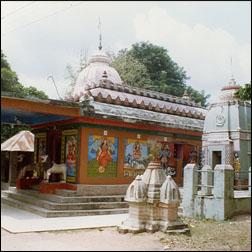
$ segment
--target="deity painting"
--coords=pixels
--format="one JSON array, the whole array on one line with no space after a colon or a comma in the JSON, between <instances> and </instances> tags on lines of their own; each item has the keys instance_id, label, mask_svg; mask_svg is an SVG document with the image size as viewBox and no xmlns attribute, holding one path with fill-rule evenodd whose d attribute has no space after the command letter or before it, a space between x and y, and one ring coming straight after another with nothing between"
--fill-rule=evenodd
<instances>
[{"instance_id":1,"label":"deity painting","mask_svg":"<svg viewBox=\"0 0 252 252\"><path fill-rule=\"evenodd\" d=\"M197 161L197 151L195 146L191 146L191 148L189 154L188 163L196 163Z\"/></svg>"},{"instance_id":2,"label":"deity painting","mask_svg":"<svg viewBox=\"0 0 252 252\"><path fill-rule=\"evenodd\" d=\"M162 142L161 145L160 154L159 156L161 168L165 171L166 175L174 176L176 175L176 171L175 167L172 167L169 163L171 156L170 148L168 143L166 142Z\"/></svg>"},{"instance_id":3,"label":"deity painting","mask_svg":"<svg viewBox=\"0 0 252 252\"><path fill-rule=\"evenodd\" d=\"M75 180L76 174L76 159L77 141L76 136L66 136L66 157L66 166L67 172L66 170L67 181L72 182Z\"/></svg>"},{"instance_id":4,"label":"deity painting","mask_svg":"<svg viewBox=\"0 0 252 252\"><path fill-rule=\"evenodd\" d=\"M160 160L161 166L163 169L167 169L168 167L169 159L171 155L169 147L169 144L165 142L163 143L162 144L160 154Z\"/></svg>"},{"instance_id":5,"label":"deity painting","mask_svg":"<svg viewBox=\"0 0 252 252\"><path fill-rule=\"evenodd\" d=\"M138 174L142 174L147 167L149 160L148 153L147 142L143 140L129 139L125 139L124 144L125 151L124 154L124 175L127 176L135 176Z\"/></svg>"},{"instance_id":6,"label":"deity painting","mask_svg":"<svg viewBox=\"0 0 252 252\"><path fill-rule=\"evenodd\" d=\"M118 138L114 137L112 137L94 136L90 135L88 141L88 175L91 176L100 176L111 177L109 176L115 177L116 175L117 170L118 148Z\"/></svg>"},{"instance_id":7,"label":"deity painting","mask_svg":"<svg viewBox=\"0 0 252 252\"><path fill-rule=\"evenodd\" d=\"M39 139L38 140L38 157L42 156L40 155L45 155L46 153L46 140L45 138L41 138Z\"/></svg>"},{"instance_id":8,"label":"deity painting","mask_svg":"<svg viewBox=\"0 0 252 252\"><path fill-rule=\"evenodd\" d=\"M36 135L35 137L34 150L34 162L36 163L40 161L40 158L41 156L46 154L46 134L43 134L43 136L39 135L40 136Z\"/></svg>"},{"instance_id":9,"label":"deity painting","mask_svg":"<svg viewBox=\"0 0 252 252\"><path fill-rule=\"evenodd\" d=\"M236 178L239 174L238 174L240 171L240 163L239 154L238 152L234 152L233 163L233 167L236 174L235 173Z\"/></svg>"}]
</instances>

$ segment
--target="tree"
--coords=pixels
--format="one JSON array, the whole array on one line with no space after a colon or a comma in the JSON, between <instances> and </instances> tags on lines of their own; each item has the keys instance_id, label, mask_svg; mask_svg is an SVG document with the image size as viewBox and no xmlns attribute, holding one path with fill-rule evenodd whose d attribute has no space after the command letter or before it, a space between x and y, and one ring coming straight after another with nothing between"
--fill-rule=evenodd
<instances>
[{"instance_id":1,"label":"tree","mask_svg":"<svg viewBox=\"0 0 252 252\"><path fill-rule=\"evenodd\" d=\"M24 97L36 98L43 99L48 99L48 96L42 91L37 90L35 87L29 86L31 87L24 88L23 93L24 91Z\"/></svg>"},{"instance_id":2,"label":"tree","mask_svg":"<svg viewBox=\"0 0 252 252\"><path fill-rule=\"evenodd\" d=\"M5 55L4 54L1 49L1 92L8 92L10 95L22 98L27 97L34 97L42 99L48 99L48 96L42 91L37 90L35 87L25 87L19 82L17 74L11 69L10 65L7 60Z\"/></svg>"},{"instance_id":3,"label":"tree","mask_svg":"<svg viewBox=\"0 0 252 252\"><path fill-rule=\"evenodd\" d=\"M240 88L235 94L236 97L244 101L252 100L251 99L251 83L246 83L248 84L243 84L245 85L240 87Z\"/></svg>"},{"instance_id":4,"label":"tree","mask_svg":"<svg viewBox=\"0 0 252 252\"><path fill-rule=\"evenodd\" d=\"M6 57L2 51L1 49L1 68L5 68L10 69L10 66L6 59Z\"/></svg>"},{"instance_id":5,"label":"tree","mask_svg":"<svg viewBox=\"0 0 252 252\"><path fill-rule=\"evenodd\" d=\"M131 49L121 49L116 56L112 51L106 52L112 60L112 65L118 72L121 78L126 85L147 89L177 96L182 97L186 89L194 102L202 104L200 106L207 106L207 99L211 96L208 94L206 95L204 91L200 91L194 90L191 86L187 86L186 82L189 78L187 75L185 70L172 60L165 48L146 42L142 42L133 44ZM69 89L66 95L71 95L78 76L80 72L87 64L86 58L85 56L85 61L80 64L79 68L75 69L70 65L68 64L66 68L67 72L67 78L69 81Z\"/></svg>"},{"instance_id":6,"label":"tree","mask_svg":"<svg viewBox=\"0 0 252 252\"><path fill-rule=\"evenodd\" d=\"M121 50L123 51L120 51L118 57L115 58L111 65L117 70L120 76L124 82L128 85L136 87L145 88L150 88L151 86L151 79L146 67L136 59L131 56L131 55L127 54L125 50Z\"/></svg>"},{"instance_id":7,"label":"tree","mask_svg":"<svg viewBox=\"0 0 252 252\"><path fill-rule=\"evenodd\" d=\"M4 54L1 49L1 92L6 92L10 95L22 98L26 97L30 97L42 99L48 99L48 96L42 91L37 90L35 87L25 87L19 82L17 74L13 71ZM1 127L1 143L17 133L18 132L22 130L31 130L31 128L27 125L14 125L2 124Z\"/></svg>"},{"instance_id":8,"label":"tree","mask_svg":"<svg viewBox=\"0 0 252 252\"><path fill-rule=\"evenodd\" d=\"M74 68L71 64L67 64L66 69L66 74L65 79L69 81L68 87L65 94L66 97L71 96L79 74L87 65L88 50L85 50L84 54L82 51L81 53L78 66L76 67L78 68Z\"/></svg>"},{"instance_id":9,"label":"tree","mask_svg":"<svg viewBox=\"0 0 252 252\"><path fill-rule=\"evenodd\" d=\"M191 96L192 98L195 102L200 104L202 106L206 106L208 105L207 100L210 96L210 94L205 95L205 91L203 90L202 89L199 93L199 91L195 90L190 86L187 87L187 92L190 98Z\"/></svg>"},{"instance_id":10,"label":"tree","mask_svg":"<svg viewBox=\"0 0 252 252\"><path fill-rule=\"evenodd\" d=\"M207 99L211 96L208 94L206 95L204 91L200 91L194 90L191 86L187 86L186 82L189 78L187 75L185 70L172 60L165 48L147 42L133 43L131 50L124 49L120 51L113 61L112 64L118 72L125 83L134 86L138 86L143 88L182 97L186 89L193 101L200 103L203 107L207 105Z\"/></svg>"},{"instance_id":11,"label":"tree","mask_svg":"<svg viewBox=\"0 0 252 252\"><path fill-rule=\"evenodd\" d=\"M152 83L151 88L156 91L168 93L172 95L181 96L183 95L185 88L185 82L189 78L183 68L178 66L178 64L174 62L168 54L167 50L164 48L153 44L148 42L134 43L128 53L134 58L143 64L144 64L148 71Z\"/></svg>"}]
</instances>

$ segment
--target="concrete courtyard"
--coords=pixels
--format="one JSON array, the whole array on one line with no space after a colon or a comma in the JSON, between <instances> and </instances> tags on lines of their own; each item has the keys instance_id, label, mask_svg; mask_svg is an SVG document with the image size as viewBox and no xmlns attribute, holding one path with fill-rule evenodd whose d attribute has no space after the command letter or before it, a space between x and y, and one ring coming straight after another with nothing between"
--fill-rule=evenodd
<instances>
[{"instance_id":1,"label":"concrete courtyard","mask_svg":"<svg viewBox=\"0 0 252 252\"><path fill-rule=\"evenodd\" d=\"M117 215L89 216L79 217L45 218L17 209L2 204L1 225L1 250L6 251L20 250L21 251L59 251L63 250L68 251L72 251L76 250L83 251L148 251L181 250L190 251L194 250L201 251L211 250L216 251L232 251L236 250L249 251L251 247L251 215L246 215L238 216L226 221L221 221L199 220L186 218L182 220L190 225L191 236L183 235L170 235L159 232L154 233L126 234L118 234L116 226L127 217L127 214Z\"/></svg>"}]
</instances>

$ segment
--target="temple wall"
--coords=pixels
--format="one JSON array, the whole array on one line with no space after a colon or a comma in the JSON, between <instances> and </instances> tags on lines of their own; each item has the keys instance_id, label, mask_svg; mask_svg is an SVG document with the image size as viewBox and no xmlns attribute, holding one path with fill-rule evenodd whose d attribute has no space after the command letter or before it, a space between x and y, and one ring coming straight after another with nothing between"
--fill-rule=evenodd
<instances>
[{"instance_id":1,"label":"temple wall","mask_svg":"<svg viewBox=\"0 0 252 252\"><path fill-rule=\"evenodd\" d=\"M217 165L213 171L209 166L209 172L206 173L206 169L202 168L202 175L201 188L198 187L199 183L199 173L197 165L188 164L185 168L186 176L184 184L184 191L182 204L183 210L183 216L188 217L197 217L218 220L224 220L238 214L251 213L251 174L247 172L247 175L250 174L249 189L241 191L234 191L234 171L232 165ZM214 180L210 179L203 179L203 176L210 177L214 176ZM208 191L204 189L208 187Z\"/></svg>"},{"instance_id":2,"label":"temple wall","mask_svg":"<svg viewBox=\"0 0 252 252\"><path fill-rule=\"evenodd\" d=\"M124 166L129 147L134 146L135 142L139 142L141 145L142 156L147 156L147 141L157 140L159 142L168 143L171 154L169 161L169 166L176 168L176 175L173 179L181 186L183 182L183 164L187 162L190 157L189 152L193 149L199 154L201 143L200 137L196 137L188 135L182 135L174 130L170 133L164 133L157 131L156 135L152 131L149 135L146 131L127 129L118 129L95 124L93 128L83 124L78 126L70 125L65 125L54 127L55 133L57 137L57 149L61 149L61 153L57 153L55 144L53 140L53 128L49 133L43 128L36 130L35 135L43 136L42 132L46 133L47 149L50 153L51 157L58 160L62 163L66 162L68 149L67 144L68 139L72 137L76 133L77 144L75 166L76 172L75 177L67 177L67 182L79 184L79 192L85 191L86 188L80 186L83 185L125 185L131 183L136 176L143 173L147 166L147 161L140 164L137 168L128 167ZM103 171L99 171L99 167L97 157L99 151L95 140L99 140L106 137L112 143L110 147L117 149L112 156L111 165ZM39 153L36 149L36 155ZM92 151L89 150L93 147Z\"/></svg>"}]
</instances>

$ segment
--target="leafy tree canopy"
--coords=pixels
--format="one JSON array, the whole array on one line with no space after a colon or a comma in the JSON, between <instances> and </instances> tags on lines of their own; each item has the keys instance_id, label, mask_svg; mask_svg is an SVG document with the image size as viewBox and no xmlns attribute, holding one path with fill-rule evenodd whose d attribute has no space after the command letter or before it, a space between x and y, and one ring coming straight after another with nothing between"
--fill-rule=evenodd
<instances>
[{"instance_id":1,"label":"leafy tree canopy","mask_svg":"<svg viewBox=\"0 0 252 252\"><path fill-rule=\"evenodd\" d=\"M240 88L235 94L236 97L242 100L246 101L251 100L251 83L246 83L248 84L245 84L242 86Z\"/></svg>"},{"instance_id":2,"label":"leafy tree canopy","mask_svg":"<svg viewBox=\"0 0 252 252\"><path fill-rule=\"evenodd\" d=\"M29 97L44 99L48 99L48 96L42 91L37 90L36 88L31 86L29 87L25 87L19 82L17 74L11 69L10 65L7 60L5 55L4 54L1 49L1 92L7 92L12 95L20 98Z\"/></svg>"},{"instance_id":3,"label":"leafy tree canopy","mask_svg":"<svg viewBox=\"0 0 252 252\"><path fill-rule=\"evenodd\" d=\"M44 99L48 99L48 96L42 91L37 90L35 87L25 87L19 82L17 74L13 71L4 54L1 49L1 92L6 92L9 94L13 96L22 98L26 97L30 97ZM31 130L31 128L27 125L13 125L13 127L10 126L10 125L5 124L1 125L1 143L17 133L22 130Z\"/></svg>"},{"instance_id":4,"label":"leafy tree canopy","mask_svg":"<svg viewBox=\"0 0 252 252\"><path fill-rule=\"evenodd\" d=\"M186 73L186 71L171 59L166 49L148 42L140 42L132 45L131 49L126 49L119 51L118 55L114 59L112 64L116 69L125 83L131 85L153 90L181 97L186 89L191 98L196 102L201 104L203 106L207 106L207 99L211 96L202 91L194 90L191 86L187 86L186 82L189 78Z\"/></svg>"},{"instance_id":5,"label":"leafy tree canopy","mask_svg":"<svg viewBox=\"0 0 252 252\"><path fill-rule=\"evenodd\" d=\"M151 88L151 82L150 75L145 65L140 62L129 54L124 50L119 53L118 57L116 57L112 63L112 67L115 67L119 73L119 74L122 79L122 80L126 80L126 84L132 86L143 88Z\"/></svg>"}]
</instances>

